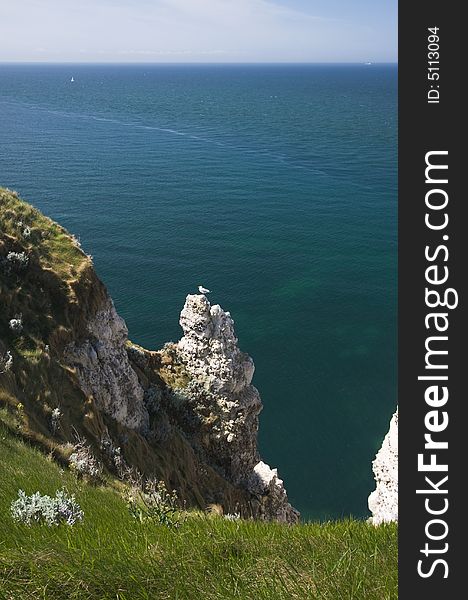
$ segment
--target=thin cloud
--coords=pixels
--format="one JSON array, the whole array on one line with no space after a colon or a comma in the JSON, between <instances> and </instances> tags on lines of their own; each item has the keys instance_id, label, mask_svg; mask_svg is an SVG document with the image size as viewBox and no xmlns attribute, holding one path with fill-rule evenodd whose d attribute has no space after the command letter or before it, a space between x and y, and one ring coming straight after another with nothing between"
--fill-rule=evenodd
<instances>
[{"instance_id":1,"label":"thin cloud","mask_svg":"<svg viewBox=\"0 0 468 600\"><path fill-rule=\"evenodd\" d=\"M378 26L364 19L337 18L335 13L330 14L325 0L309 4L322 7L313 11L295 8L288 0L83 0L19 0L3 4L0 8L1 35L0 40L0 60L50 60L59 61L88 60L143 61L160 60L177 61L179 56L190 60L237 61L240 56L247 61L319 61L392 60L396 55L396 25L392 28L385 23ZM353 0L349 0L344 6L348 9ZM358 6L362 0L354 0Z\"/></svg>"}]
</instances>

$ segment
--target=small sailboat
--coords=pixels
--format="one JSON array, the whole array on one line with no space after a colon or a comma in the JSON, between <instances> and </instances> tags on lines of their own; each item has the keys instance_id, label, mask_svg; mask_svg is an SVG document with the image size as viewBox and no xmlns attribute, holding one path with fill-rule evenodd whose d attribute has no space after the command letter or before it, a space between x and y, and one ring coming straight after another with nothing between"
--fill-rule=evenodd
<instances>
[{"instance_id":1,"label":"small sailboat","mask_svg":"<svg viewBox=\"0 0 468 600\"><path fill-rule=\"evenodd\" d=\"M75 81L73 76L72 75L70 82L73 83Z\"/></svg>"}]
</instances>

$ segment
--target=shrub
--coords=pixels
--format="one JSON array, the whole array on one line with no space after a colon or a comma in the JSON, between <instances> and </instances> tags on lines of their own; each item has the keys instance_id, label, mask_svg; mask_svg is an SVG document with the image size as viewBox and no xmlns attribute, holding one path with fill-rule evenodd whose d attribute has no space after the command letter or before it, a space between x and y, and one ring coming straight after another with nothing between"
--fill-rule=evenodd
<instances>
[{"instance_id":1,"label":"shrub","mask_svg":"<svg viewBox=\"0 0 468 600\"><path fill-rule=\"evenodd\" d=\"M79 440L74 447L74 451L69 458L69 464L71 469L75 471L78 476L86 476L93 480L99 479L102 473L102 466L98 460L94 456L90 448L84 440Z\"/></svg>"},{"instance_id":2,"label":"shrub","mask_svg":"<svg viewBox=\"0 0 468 600\"><path fill-rule=\"evenodd\" d=\"M23 328L22 316L16 316L16 317L10 320L9 323L9 327L12 332L18 335L22 334Z\"/></svg>"},{"instance_id":3,"label":"shrub","mask_svg":"<svg viewBox=\"0 0 468 600\"><path fill-rule=\"evenodd\" d=\"M26 269L29 263L29 258L25 252L9 252L6 257L0 260L0 264L2 269L4 273L9 274L13 272L18 273Z\"/></svg>"},{"instance_id":4,"label":"shrub","mask_svg":"<svg viewBox=\"0 0 468 600\"><path fill-rule=\"evenodd\" d=\"M16 404L15 411L15 415L16 427L18 431L22 431L23 427L24 427L26 418L26 415L23 403L19 402Z\"/></svg>"},{"instance_id":5,"label":"shrub","mask_svg":"<svg viewBox=\"0 0 468 600\"><path fill-rule=\"evenodd\" d=\"M108 459L112 467L116 469L117 474L121 479L127 467L127 466L122 456L121 449L120 447L116 446L114 442L108 434L102 436L100 442L100 449Z\"/></svg>"},{"instance_id":6,"label":"shrub","mask_svg":"<svg viewBox=\"0 0 468 600\"><path fill-rule=\"evenodd\" d=\"M60 420L62 416L62 412L61 411L58 407L52 410L50 418L51 426L52 433L55 434L56 432L60 427Z\"/></svg>"},{"instance_id":7,"label":"shrub","mask_svg":"<svg viewBox=\"0 0 468 600\"><path fill-rule=\"evenodd\" d=\"M83 519L84 514L80 507L76 501L74 495L69 496L66 491L63 489L56 492L55 497L51 497L47 495L42 495L38 492L28 496L23 490L19 490L17 500L13 501L11 505L11 511L12 517L15 521L23 523L29 526L36 523L51 526L58 525L63 522L71 526Z\"/></svg>"},{"instance_id":8,"label":"shrub","mask_svg":"<svg viewBox=\"0 0 468 600\"><path fill-rule=\"evenodd\" d=\"M127 503L130 514L141 522L148 521L171 528L178 528L181 524L181 517L178 511L178 496L176 491L169 492L164 482L153 479L149 479L141 488L134 484L127 496Z\"/></svg>"},{"instance_id":9,"label":"shrub","mask_svg":"<svg viewBox=\"0 0 468 600\"><path fill-rule=\"evenodd\" d=\"M13 359L12 355L10 351L8 351L2 356L0 356L0 374L6 373L6 372L10 371L13 364Z\"/></svg>"}]
</instances>

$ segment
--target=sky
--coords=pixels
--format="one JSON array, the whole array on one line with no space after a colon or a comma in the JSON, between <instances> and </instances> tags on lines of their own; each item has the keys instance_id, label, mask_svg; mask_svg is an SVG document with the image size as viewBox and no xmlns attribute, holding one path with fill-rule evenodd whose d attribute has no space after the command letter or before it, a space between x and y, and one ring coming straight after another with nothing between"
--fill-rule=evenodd
<instances>
[{"instance_id":1,"label":"sky","mask_svg":"<svg viewBox=\"0 0 468 600\"><path fill-rule=\"evenodd\" d=\"M0 0L0 62L22 61L28 62L240 62L397 62L397 0Z\"/></svg>"}]
</instances>

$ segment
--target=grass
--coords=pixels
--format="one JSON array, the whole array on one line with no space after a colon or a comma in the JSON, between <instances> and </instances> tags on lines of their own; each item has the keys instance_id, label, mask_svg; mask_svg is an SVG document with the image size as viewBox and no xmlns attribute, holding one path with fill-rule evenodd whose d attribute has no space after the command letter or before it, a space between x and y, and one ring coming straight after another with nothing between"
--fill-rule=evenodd
<instances>
[{"instance_id":1,"label":"grass","mask_svg":"<svg viewBox=\"0 0 468 600\"><path fill-rule=\"evenodd\" d=\"M90 258L82 251L73 237L64 229L26 202L20 199L15 192L0 188L0 358L8 351L12 355L13 365L9 372L0 373L0 405L9 405L13 411L18 403L23 404L25 415L22 431L51 450L69 439L72 426L82 435L85 425L85 414L93 415L93 408L84 406L85 400L68 367L61 360L63 347L72 340L76 340L87 317L104 297L105 291L94 272ZM5 258L10 252L23 253L28 257L27 267L21 270L6 269ZM54 439L50 432L50 412L57 407L64 413L61 434ZM10 330L9 320L20 315L24 329L18 333Z\"/></svg>"},{"instance_id":2,"label":"grass","mask_svg":"<svg viewBox=\"0 0 468 600\"><path fill-rule=\"evenodd\" d=\"M64 280L73 281L79 271L89 264L90 260L79 247L72 236L62 227L41 213L31 205L24 202L12 191L0 187L0 205L2 212L2 232L4 236L9 236L13 239L20 239L24 250L28 253L33 252L39 245L41 249L40 257L43 268L51 270ZM29 227L29 234L26 238L22 232Z\"/></svg>"},{"instance_id":3,"label":"grass","mask_svg":"<svg viewBox=\"0 0 468 600\"><path fill-rule=\"evenodd\" d=\"M58 465L11 433L0 419L0 454L2 465L0 476L0 599L5 600L39 599L104 600L155 600L159 599L208 600L231 599L392 600L397 598L397 530L395 526L373 527L364 522L349 520L321 524L313 523L290 527L277 524L248 521L229 521L217 516L190 513L180 529L174 530L148 523L139 523L130 516L123 498L112 487L94 487L76 480L70 472L61 470ZM83 523L72 527L23 526L12 521L9 508L20 487L28 493L36 491L50 495L63 486L75 495L85 514Z\"/></svg>"}]
</instances>

